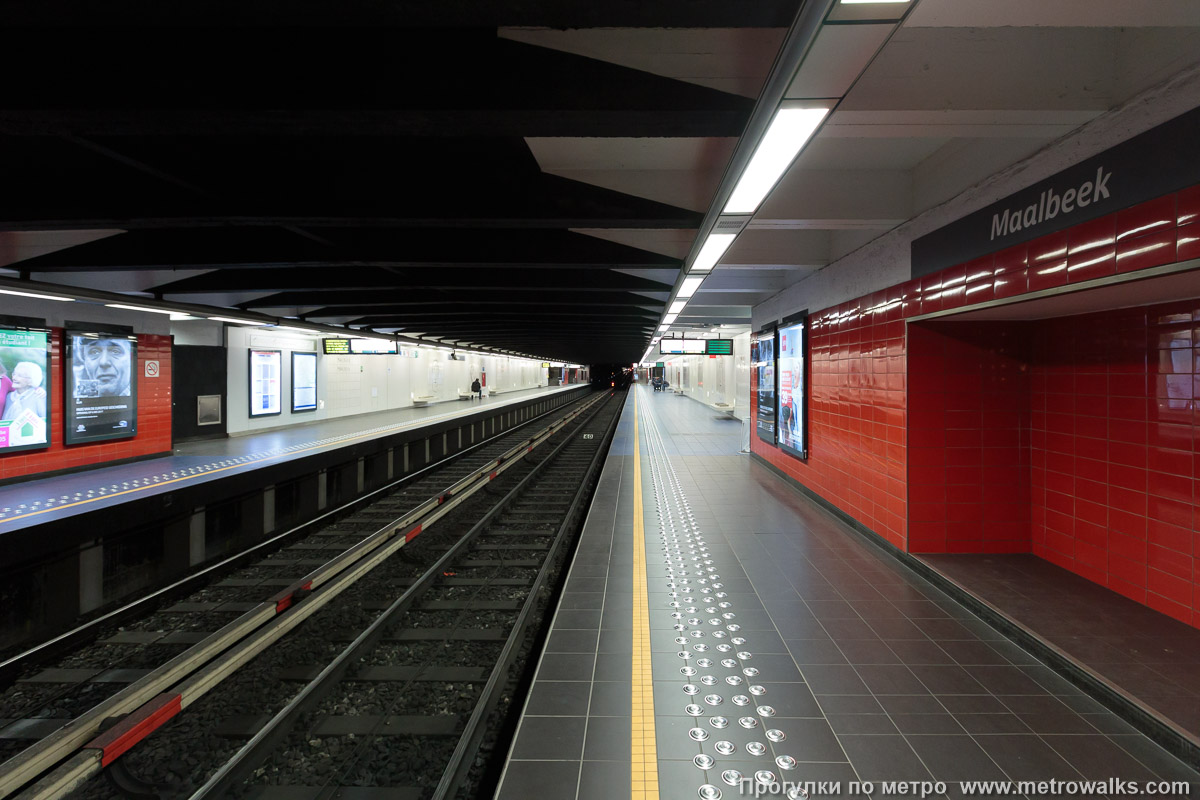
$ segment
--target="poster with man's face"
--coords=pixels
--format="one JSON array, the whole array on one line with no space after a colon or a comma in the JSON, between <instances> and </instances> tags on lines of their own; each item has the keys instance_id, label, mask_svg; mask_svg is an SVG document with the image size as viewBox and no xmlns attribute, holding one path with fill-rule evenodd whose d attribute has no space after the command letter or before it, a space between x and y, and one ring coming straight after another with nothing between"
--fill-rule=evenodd
<instances>
[{"instance_id":1,"label":"poster with man's face","mask_svg":"<svg viewBox=\"0 0 1200 800\"><path fill-rule=\"evenodd\" d=\"M136 435L136 379L134 368L137 362L135 337L101 333L75 333L70 336L68 359L65 426L65 440L67 444L130 437Z\"/></svg>"}]
</instances>

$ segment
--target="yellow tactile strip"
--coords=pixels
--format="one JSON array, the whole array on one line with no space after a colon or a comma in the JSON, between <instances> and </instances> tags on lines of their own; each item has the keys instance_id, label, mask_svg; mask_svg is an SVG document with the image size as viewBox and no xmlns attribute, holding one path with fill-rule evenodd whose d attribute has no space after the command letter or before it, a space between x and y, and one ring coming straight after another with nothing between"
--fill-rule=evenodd
<instances>
[{"instance_id":1,"label":"yellow tactile strip","mask_svg":"<svg viewBox=\"0 0 1200 800\"><path fill-rule=\"evenodd\" d=\"M659 797L654 705L646 566L645 535L643 513L637 397L635 391L633 451L634 455L633 562L632 659L631 746L631 800L655 800Z\"/></svg>"}]
</instances>

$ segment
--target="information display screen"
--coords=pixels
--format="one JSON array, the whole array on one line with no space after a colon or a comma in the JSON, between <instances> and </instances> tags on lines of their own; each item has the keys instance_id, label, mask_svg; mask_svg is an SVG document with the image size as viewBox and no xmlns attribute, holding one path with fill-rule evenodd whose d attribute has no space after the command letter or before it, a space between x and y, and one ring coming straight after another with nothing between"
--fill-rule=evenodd
<instances>
[{"instance_id":1,"label":"information display screen","mask_svg":"<svg viewBox=\"0 0 1200 800\"><path fill-rule=\"evenodd\" d=\"M671 354L705 354L706 340L684 339L663 339L659 341L660 347L660 354L666 355Z\"/></svg>"},{"instance_id":2,"label":"information display screen","mask_svg":"<svg viewBox=\"0 0 1200 800\"><path fill-rule=\"evenodd\" d=\"M137 383L135 369L137 362L137 342L134 336L96 332L68 331L64 439L67 444L132 437L136 434L137 418Z\"/></svg>"},{"instance_id":3,"label":"information display screen","mask_svg":"<svg viewBox=\"0 0 1200 800\"><path fill-rule=\"evenodd\" d=\"M351 352L350 343L351 339L322 339L323 352L327 355L350 354Z\"/></svg>"},{"instance_id":4,"label":"information display screen","mask_svg":"<svg viewBox=\"0 0 1200 800\"><path fill-rule=\"evenodd\" d=\"M317 407L317 354L312 352L293 352L291 356L292 400L291 412L300 412L315 411Z\"/></svg>"},{"instance_id":5,"label":"information display screen","mask_svg":"<svg viewBox=\"0 0 1200 800\"><path fill-rule=\"evenodd\" d=\"M778 329L778 403L777 426L779 446L786 451L803 459L807 457L806 423L807 419L805 375L807 319L790 319Z\"/></svg>"},{"instance_id":6,"label":"information display screen","mask_svg":"<svg viewBox=\"0 0 1200 800\"><path fill-rule=\"evenodd\" d=\"M249 350L249 417L276 415L281 414L281 353L277 350Z\"/></svg>"},{"instance_id":7,"label":"information display screen","mask_svg":"<svg viewBox=\"0 0 1200 800\"><path fill-rule=\"evenodd\" d=\"M756 394L757 405L755 422L756 432L759 438L772 444L776 443L776 361L775 356L776 332L773 328L756 333L752 341L752 389Z\"/></svg>"},{"instance_id":8,"label":"information display screen","mask_svg":"<svg viewBox=\"0 0 1200 800\"><path fill-rule=\"evenodd\" d=\"M397 354L397 344L395 341L357 338L349 340L351 353L356 354Z\"/></svg>"},{"instance_id":9,"label":"information display screen","mask_svg":"<svg viewBox=\"0 0 1200 800\"><path fill-rule=\"evenodd\" d=\"M711 339L706 341L705 354L710 356L729 355L733 355L733 340L729 339Z\"/></svg>"},{"instance_id":10,"label":"information display screen","mask_svg":"<svg viewBox=\"0 0 1200 800\"><path fill-rule=\"evenodd\" d=\"M49 331L8 329L0 328L0 457L13 452L47 447L49 443L50 421L50 374L48 368Z\"/></svg>"}]
</instances>

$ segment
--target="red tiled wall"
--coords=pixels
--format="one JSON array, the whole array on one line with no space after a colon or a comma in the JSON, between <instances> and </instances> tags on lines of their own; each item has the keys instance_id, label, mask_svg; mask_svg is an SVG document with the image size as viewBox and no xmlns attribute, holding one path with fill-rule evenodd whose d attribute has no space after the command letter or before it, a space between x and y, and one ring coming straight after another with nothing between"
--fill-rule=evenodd
<instances>
[{"instance_id":1,"label":"red tiled wall","mask_svg":"<svg viewBox=\"0 0 1200 800\"><path fill-rule=\"evenodd\" d=\"M1042 439L1024 462L1012 457L1013 418L1021 388L1003 398L984 391L989 371L1001 373L1021 363L1016 350L1007 355L972 351L969 359L979 359L980 403L1003 403L1005 408L980 407L996 417L976 417L972 392L942 391L919 366L909 373L911 354L942 346L904 327L907 318L1200 257L1200 187L1193 187L1165 197L811 314L809 460L803 463L753 436L751 450L900 548L922 552L1009 551L1031 546L1036 553L1046 549L1046 508L1062 498L1036 494L1037 457L1057 436ZM1146 491L1145 557L1120 528L1129 509L1109 507L1108 559L1101 574L1096 551L1087 550L1090 520L1081 516L1071 530L1084 532L1084 539L1053 537L1057 562L1106 585L1121 579L1129 595L1183 617L1184 600L1184 552L1200 554L1195 520L1183 521L1182 500L1155 496ZM976 430L992 444L981 451L980 499L976 505L974 464L920 463L933 455L915 450L940 419L962 427L941 426L952 443L972 441ZM1012 507L996 518L992 513L1025 497L1022 479L1001 466L1031 464L1025 484L1031 492L1029 533L1022 533L1023 517ZM948 478L945 519L916 519L938 513L917 504L940 501L933 479L942 467ZM1028 422L1046 426L1063 420L1041 413L1031 371ZM1186 474L1159 470L1161 491L1193 479L1190 467ZM1182 549L1182 528L1190 526L1193 550ZM1048 354L1030 351L1030 358L1049 370ZM1133 480L1124 469L1150 470L1119 463L1118 480ZM1127 487L1117 484L1105 498L1126 498ZM1141 401L1154 403L1147 415L1165 410L1152 393ZM953 447L948 459L970 459L964 448ZM943 395L941 400L910 394L914 380L924 394ZM944 354L947 375L953 374L955 360ZM1134 577L1144 573L1143 596ZM1079 505L1084 515L1098 511L1091 506ZM1025 325L1030 342L1040 334ZM1163 541L1150 543L1151 527ZM1193 561L1189 581L1200 573ZM1120 453L1129 442L1113 441ZM1200 502L1198 488L1188 503Z\"/></svg>"},{"instance_id":2,"label":"red tiled wall","mask_svg":"<svg viewBox=\"0 0 1200 800\"><path fill-rule=\"evenodd\" d=\"M861 313L850 304L810 316L809 419L809 457L806 462L794 458L752 435L752 450L799 482L812 489L901 549L906 541L905 476L905 359L904 326L899 305ZM757 414L752 393L751 419Z\"/></svg>"},{"instance_id":3,"label":"red tiled wall","mask_svg":"<svg viewBox=\"0 0 1200 800\"><path fill-rule=\"evenodd\" d=\"M911 323L908 330L908 446L909 552L996 553L1029 552L1031 547L1029 458L1030 388L1028 365L1028 339L1023 325L1005 322Z\"/></svg>"},{"instance_id":4,"label":"red tiled wall","mask_svg":"<svg viewBox=\"0 0 1200 800\"><path fill-rule=\"evenodd\" d=\"M0 457L0 480L44 472L96 464L133 457L171 451L171 337L159 335L138 335L138 364L136 368L138 392L138 420L137 433L133 438L69 446L63 445L63 395L65 383L62 357L62 329L54 329L51 339L50 368L53 378L50 397L52 413L51 446L42 450L24 451ZM160 365L159 378L145 377L145 363L149 360L158 360Z\"/></svg>"},{"instance_id":5,"label":"red tiled wall","mask_svg":"<svg viewBox=\"0 0 1200 800\"><path fill-rule=\"evenodd\" d=\"M1033 431L1032 436L1033 552L1052 562L1190 624L1200 626L1198 506L1200 498L1195 482L1198 443L1195 382L1200 302L1194 301L1085 315L1036 323L1032 380Z\"/></svg>"}]
</instances>

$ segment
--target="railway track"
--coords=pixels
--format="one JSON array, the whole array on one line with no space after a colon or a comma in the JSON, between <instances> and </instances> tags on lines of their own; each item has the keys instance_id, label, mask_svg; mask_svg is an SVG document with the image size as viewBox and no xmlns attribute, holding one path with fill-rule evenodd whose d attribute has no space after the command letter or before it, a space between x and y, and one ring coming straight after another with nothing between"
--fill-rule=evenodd
<instances>
[{"instance_id":1,"label":"railway track","mask_svg":"<svg viewBox=\"0 0 1200 800\"><path fill-rule=\"evenodd\" d=\"M0 765L0 796L60 797L81 786L89 796L123 796L87 788L88 780L133 743L194 703L219 703L237 692L207 693L257 656L272 642L282 643L260 659L266 665L273 658L288 666L305 666L291 631L319 617L323 632L336 640L339 631L365 627L379 616L380 597L397 588L416 587L426 568L403 555L412 552L425 564L459 537L453 523L427 529L456 508L487 505L482 498L529 467L543 447L600 405L602 396L575 405L535 432L512 434L445 469L330 525L178 603L117 632L35 680L23 683L29 705L61 706L59 718L26 717L27 735L44 737ZM514 544L540 545L539 537L490 541L461 568L479 570L472 562L494 562L506 569L527 559L513 559ZM296 689L300 671L278 680L282 667L275 664L276 678L241 703L263 698L267 707L283 707ZM105 669L97 669L97 656L133 647L136 658L127 653ZM216 733L226 744L244 737L245 723L234 720L231 734ZM474 584L451 581L444 591L459 592ZM139 795L130 777L121 791L127 796ZM74 677L88 691L63 691ZM28 784L56 764L61 766L31 788ZM124 714L124 719L102 735L100 729ZM326 642L318 649L333 652L335 643ZM344 603L330 603L345 591ZM176 788L191 790L187 779Z\"/></svg>"}]
</instances>

